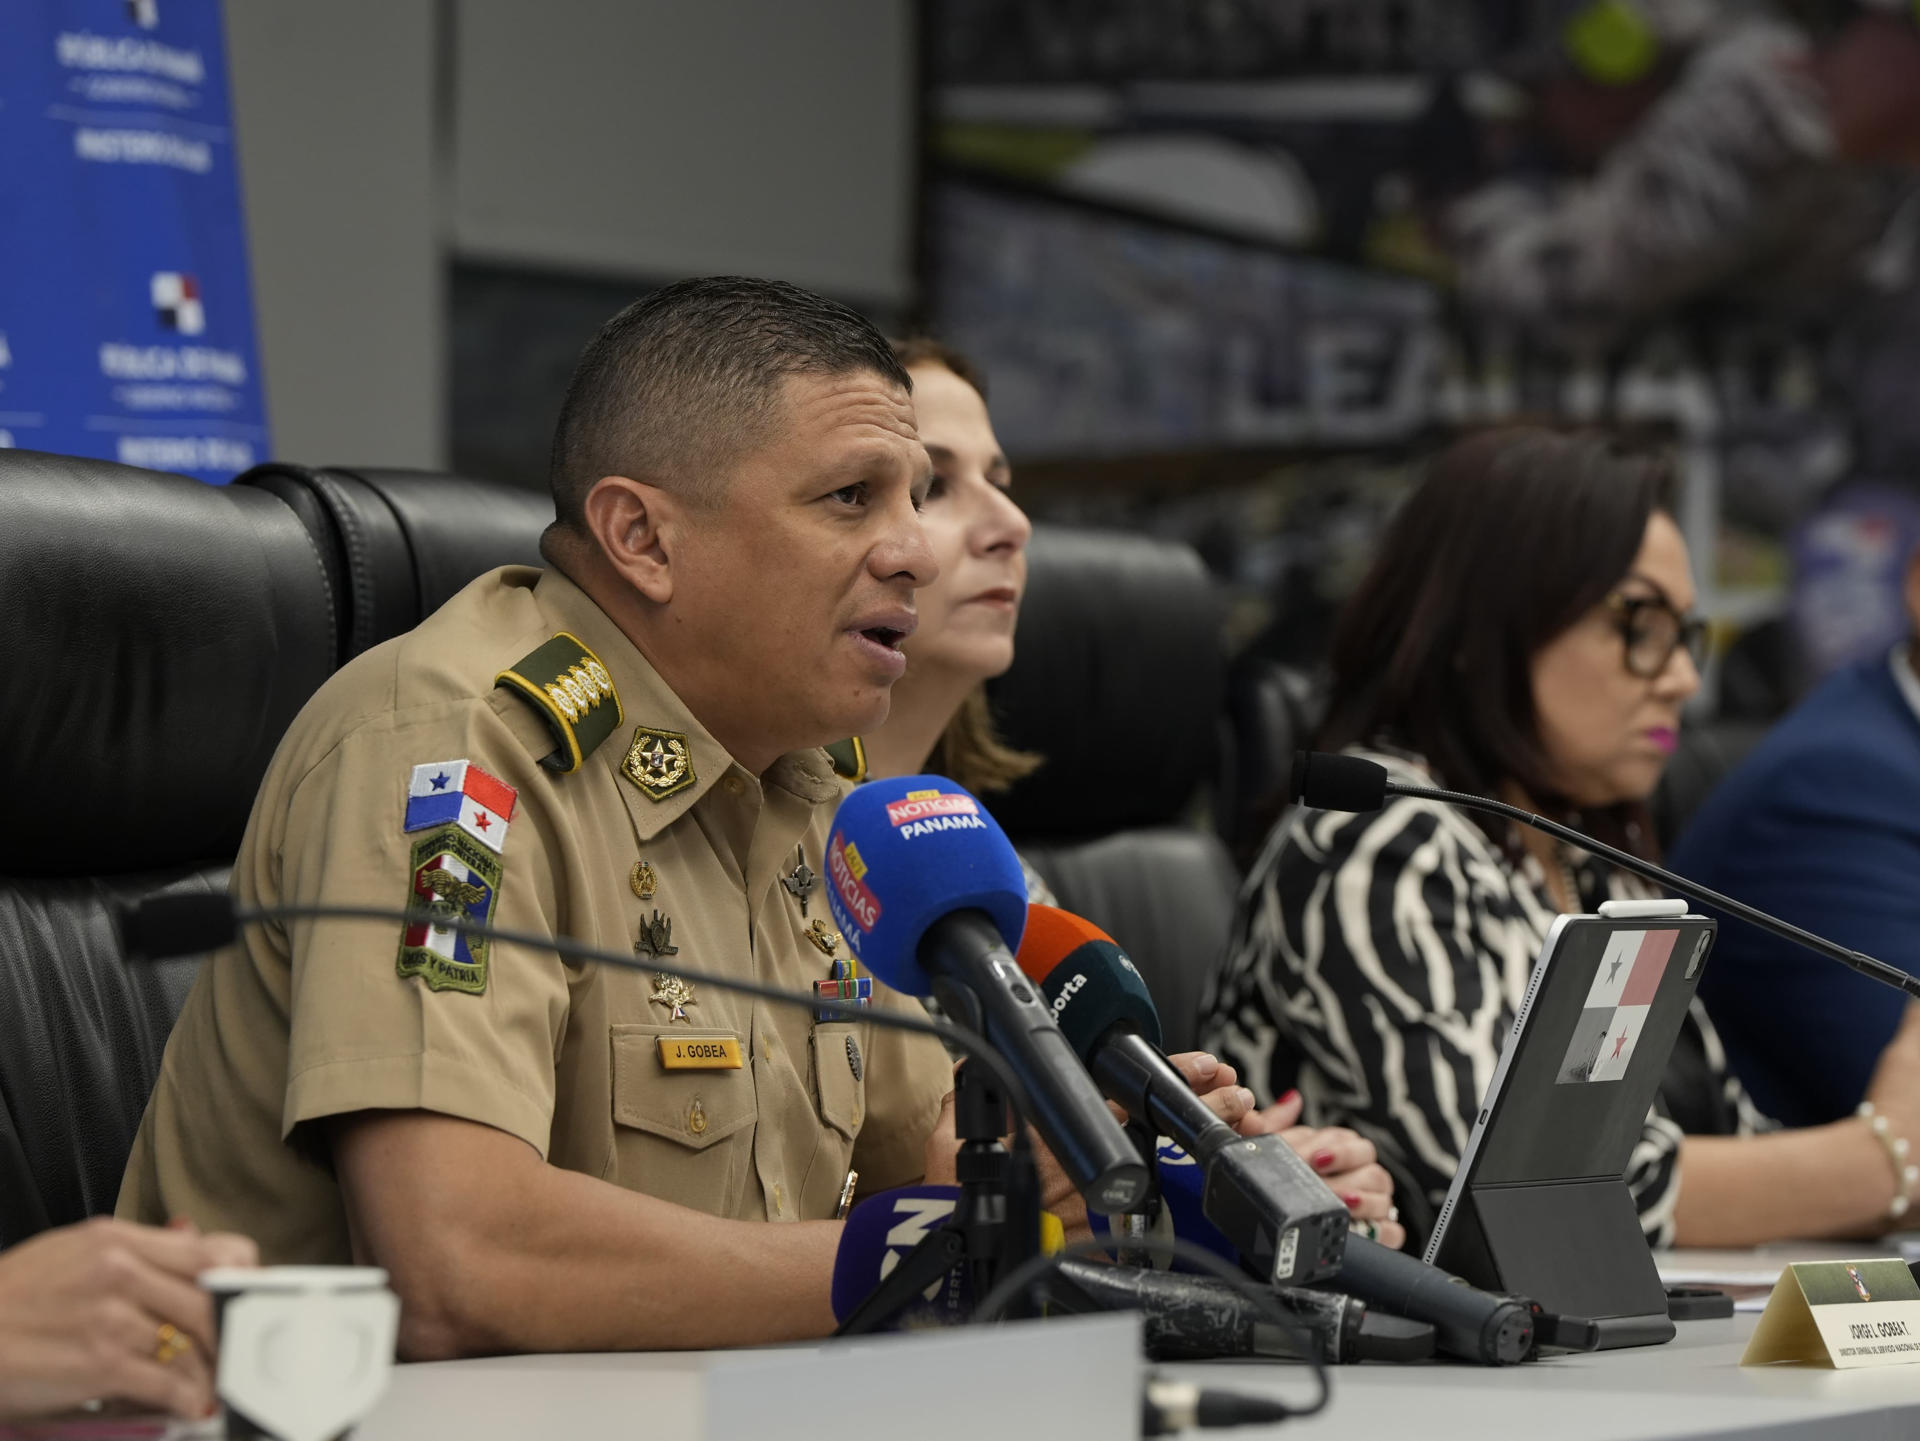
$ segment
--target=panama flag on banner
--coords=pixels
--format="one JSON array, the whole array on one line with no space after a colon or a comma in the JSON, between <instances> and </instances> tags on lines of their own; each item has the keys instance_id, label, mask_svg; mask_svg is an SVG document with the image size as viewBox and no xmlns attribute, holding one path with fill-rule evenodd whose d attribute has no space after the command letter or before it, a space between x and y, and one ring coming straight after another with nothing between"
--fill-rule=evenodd
<instances>
[{"instance_id":1,"label":"panama flag on banner","mask_svg":"<svg viewBox=\"0 0 1920 1441\"><path fill-rule=\"evenodd\" d=\"M411 772L403 830L410 832L453 823L497 854L502 853L517 795L516 791L465 758L414 766Z\"/></svg>"},{"instance_id":2,"label":"panama flag on banner","mask_svg":"<svg viewBox=\"0 0 1920 1441\"><path fill-rule=\"evenodd\" d=\"M0 446L108 459L221 484L271 455L255 328L222 6L210 0L10 0L0 52Z\"/></svg>"}]
</instances>

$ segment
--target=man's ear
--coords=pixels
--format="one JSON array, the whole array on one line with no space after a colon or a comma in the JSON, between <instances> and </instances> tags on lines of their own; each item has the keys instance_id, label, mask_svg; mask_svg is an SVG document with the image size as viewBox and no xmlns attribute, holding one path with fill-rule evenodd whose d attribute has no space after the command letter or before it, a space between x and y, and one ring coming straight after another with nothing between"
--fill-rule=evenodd
<instances>
[{"instance_id":1,"label":"man's ear","mask_svg":"<svg viewBox=\"0 0 1920 1441\"><path fill-rule=\"evenodd\" d=\"M583 503L586 527L609 567L644 598L660 605L670 601L673 593L672 557L684 510L672 494L652 484L622 476L607 476L596 482Z\"/></svg>"}]
</instances>

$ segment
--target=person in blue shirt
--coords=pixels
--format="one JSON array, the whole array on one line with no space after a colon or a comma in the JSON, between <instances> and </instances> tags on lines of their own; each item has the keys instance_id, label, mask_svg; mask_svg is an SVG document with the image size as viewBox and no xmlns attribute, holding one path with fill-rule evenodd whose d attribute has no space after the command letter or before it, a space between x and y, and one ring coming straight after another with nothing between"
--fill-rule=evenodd
<instances>
[{"instance_id":1,"label":"person in blue shirt","mask_svg":"<svg viewBox=\"0 0 1920 1441\"><path fill-rule=\"evenodd\" d=\"M1780 723L1711 795L1676 846L1671 863L1682 874L1827 938L1912 971L1920 964L1920 641L1908 641L1883 656L1837 672ZM1766 932L1726 920L1699 990L1725 1044L1730 1063L1760 1106L1789 1125L1816 1125L1850 1114L1862 1099L1878 1058L1897 1030L1906 1003L1901 994ZM1920 636L1920 549L1908 559L1904 600L1915 635Z\"/></svg>"}]
</instances>

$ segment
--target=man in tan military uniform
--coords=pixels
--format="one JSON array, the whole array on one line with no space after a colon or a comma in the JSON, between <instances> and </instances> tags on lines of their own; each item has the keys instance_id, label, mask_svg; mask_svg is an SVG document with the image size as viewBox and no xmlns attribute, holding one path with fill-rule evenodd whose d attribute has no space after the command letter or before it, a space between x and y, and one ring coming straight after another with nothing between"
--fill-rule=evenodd
<instances>
[{"instance_id":1,"label":"man in tan military uniform","mask_svg":"<svg viewBox=\"0 0 1920 1441\"><path fill-rule=\"evenodd\" d=\"M421 626L346 665L300 714L271 763L236 864L233 889L241 904L417 904L637 954L647 972L565 964L550 951L471 938L428 924L330 920L259 924L207 963L181 1016L127 1168L118 1213L253 1235L266 1262L374 1262L388 1267L403 1298L403 1354L727 1344L824 1332L837 1208L850 1169L868 1192L919 1178L952 1071L938 1042L680 981L674 961L804 993L847 957L813 879L842 786L822 745L882 719L914 592L934 571L914 514L928 465L912 429L909 384L880 337L850 310L765 282L706 281L671 287L617 317L581 361L555 450L559 520L544 549L564 570L510 568L479 578ZM875 983L874 1007L919 1009Z\"/></svg>"}]
</instances>

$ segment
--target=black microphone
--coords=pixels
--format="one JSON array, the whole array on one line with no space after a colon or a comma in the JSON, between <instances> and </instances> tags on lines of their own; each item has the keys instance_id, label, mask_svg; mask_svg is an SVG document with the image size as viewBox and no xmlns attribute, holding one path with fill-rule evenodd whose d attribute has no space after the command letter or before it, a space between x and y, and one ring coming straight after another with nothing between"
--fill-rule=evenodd
<instances>
[{"instance_id":1,"label":"black microphone","mask_svg":"<svg viewBox=\"0 0 1920 1441\"><path fill-rule=\"evenodd\" d=\"M1348 1239L1339 1274L1316 1284L1330 1293L1347 1293L1371 1309L1433 1327L1438 1351L1480 1364L1506 1365L1529 1359L1542 1344L1578 1350L1594 1349L1599 1341L1598 1329L1590 1321L1548 1314L1531 1299L1483 1291L1423 1261L1355 1234ZM1159 1178L1167 1214L1176 1237L1211 1251L1219 1252L1225 1243L1198 1208L1204 1182L1199 1167L1173 1150L1162 1148Z\"/></svg>"},{"instance_id":2,"label":"black microphone","mask_svg":"<svg viewBox=\"0 0 1920 1441\"><path fill-rule=\"evenodd\" d=\"M1308 1340L1319 1359L1332 1365L1364 1361L1418 1361L1433 1355L1436 1334L1430 1325L1372 1312L1349 1295L1284 1286L1269 1293L1293 1323L1284 1330L1244 1293L1217 1279L1069 1258L1059 1261L1055 1279L1044 1283L1048 1310L1080 1315L1133 1309L1142 1316L1143 1342L1149 1359L1158 1361L1236 1358L1304 1359L1300 1341Z\"/></svg>"},{"instance_id":3,"label":"black microphone","mask_svg":"<svg viewBox=\"0 0 1920 1441\"><path fill-rule=\"evenodd\" d=\"M1244 1265L1261 1280L1275 1284L1304 1284L1336 1272L1349 1234L1350 1218L1343 1203L1281 1136L1242 1137L1223 1122L1192 1089L1160 1048L1158 1014L1139 972L1111 938L1088 921L1054 907L1031 905L1017 960L1026 975L1040 985L1063 1034L1106 1093L1153 1133L1169 1136L1198 1163L1205 1178L1201 1213L1223 1234Z\"/></svg>"},{"instance_id":4,"label":"black microphone","mask_svg":"<svg viewBox=\"0 0 1920 1441\"><path fill-rule=\"evenodd\" d=\"M1598 1327L1585 1320L1547 1315L1528 1299L1484 1292L1426 1262L1357 1235L1349 1243L1339 1276L1330 1285L1388 1312L1432 1325L1438 1349L1450 1355L1490 1365L1512 1365L1529 1359L1543 1343L1578 1350L1591 1350L1598 1346Z\"/></svg>"},{"instance_id":5,"label":"black microphone","mask_svg":"<svg viewBox=\"0 0 1920 1441\"><path fill-rule=\"evenodd\" d=\"M1302 751L1295 753L1291 789L1293 797L1306 807L1323 810L1363 812L1381 809L1389 795L1421 799L1507 818L1599 856L1612 864L1674 892L1792 942L1913 997L1920 997L1920 979L1880 960L1828 940L1698 884L1664 868L1593 839L1576 830L1504 802L1471 794L1407 784L1391 779L1385 766L1362 757Z\"/></svg>"}]
</instances>

